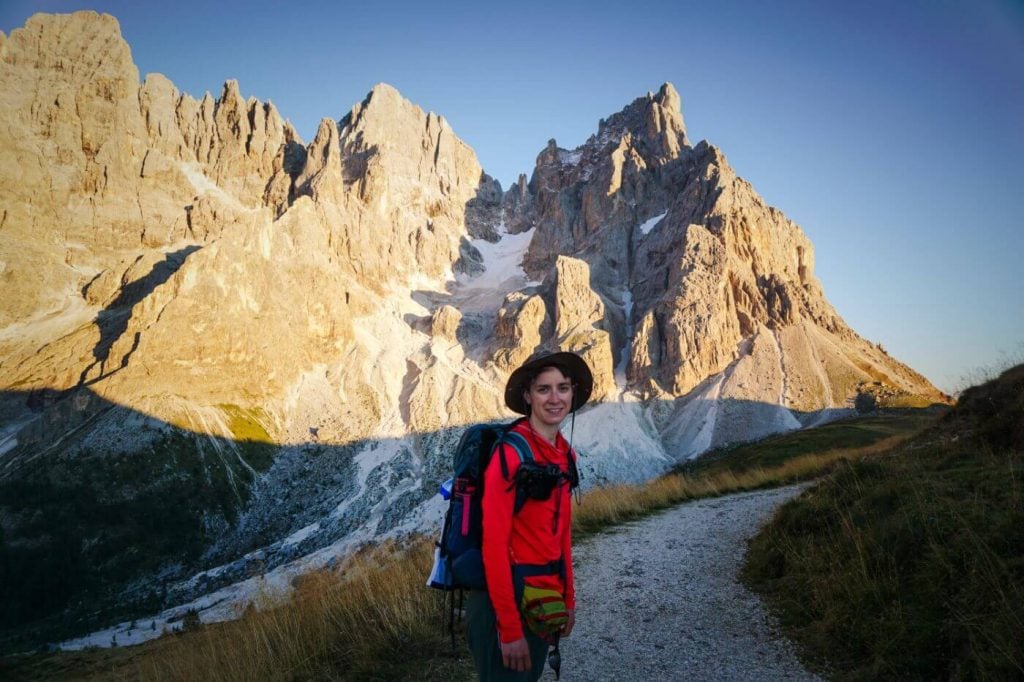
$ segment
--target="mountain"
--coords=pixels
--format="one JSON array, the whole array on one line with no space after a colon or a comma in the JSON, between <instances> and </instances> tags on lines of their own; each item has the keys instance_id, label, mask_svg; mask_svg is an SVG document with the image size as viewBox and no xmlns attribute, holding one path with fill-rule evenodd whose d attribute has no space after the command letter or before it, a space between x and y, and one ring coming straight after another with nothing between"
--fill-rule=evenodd
<instances>
[{"instance_id":1,"label":"mountain","mask_svg":"<svg viewBox=\"0 0 1024 682\"><path fill-rule=\"evenodd\" d=\"M531 174L504 191L442 117L421 109L382 83L339 119L324 119L308 146L271 103L243 97L236 81L197 101L157 73L140 78L114 17L79 11L71 15L37 15L0 41L0 402L0 596L12 603L0 627L11 630L67 609L101 619L179 601L287 566L299 556L329 557L368 538L431 527L439 519L436 484L447 477L451 447L465 424L506 416L501 395L507 373L538 348L575 350L595 368L594 402L571 425L586 484L647 479L710 448L837 418L865 400L908 403L947 400L927 380L851 330L827 301L813 270L813 247L799 227L761 199L712 144L687 139L678 92L668 83L599 123L596 133L574 151L548 143Z\"/></svg>"}]
</instances>

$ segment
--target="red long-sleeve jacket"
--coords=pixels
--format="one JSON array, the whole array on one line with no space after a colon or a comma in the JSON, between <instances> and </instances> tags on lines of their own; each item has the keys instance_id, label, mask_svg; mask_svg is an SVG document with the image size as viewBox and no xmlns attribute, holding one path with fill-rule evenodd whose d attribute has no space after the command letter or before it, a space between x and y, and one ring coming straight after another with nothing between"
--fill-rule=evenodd
<instances>
[{"instance_id":1,"label":"red long-sleeve jacket","mask_svg":"<svg viewBox=\"0 0 1024 682\"><path fill-rule=\"evenodd\" d=\"M575 609L571 540L571 491L567 482L560 483L548 500L528 500L519 512L514 515L515 487L510 485L520 464L517 454L510 445L494 452L485 473L482 506L482 549L488 592L496 614L500 641L511 642L523 637L522 623L514 595L511 565L516 564L541 564L564 559L565 575L550 575L530 577L526 580L531 585L558 590L564 594L567 609ZM564 473L568 471L569 445L559 433L554 446L532 430L527 420L523 420L515 428L531 447L534 460L540 464L556 463ZM499 457L505 457L509 478L505 479Z\"/></svg>"}]
</instances>

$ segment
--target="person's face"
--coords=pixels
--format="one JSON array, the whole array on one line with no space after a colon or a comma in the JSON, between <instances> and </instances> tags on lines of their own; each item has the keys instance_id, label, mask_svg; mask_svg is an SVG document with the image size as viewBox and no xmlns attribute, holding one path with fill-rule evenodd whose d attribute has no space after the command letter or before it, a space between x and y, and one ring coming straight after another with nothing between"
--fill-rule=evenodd
<instances>
[{"instance_id":1,"label":"person's face","mask_svg":"<svg viewBox=\"0 0 1024 682\"><path fill-rule=\"evenodd\" d=\"M524 399L531 409L531 417L536 417L544 424L557 427L572 409L573 391L571 379L567 377L557 368L552 367L544 370L534 379L529 388L524 394Z\"/></svg>"}]
</instances>

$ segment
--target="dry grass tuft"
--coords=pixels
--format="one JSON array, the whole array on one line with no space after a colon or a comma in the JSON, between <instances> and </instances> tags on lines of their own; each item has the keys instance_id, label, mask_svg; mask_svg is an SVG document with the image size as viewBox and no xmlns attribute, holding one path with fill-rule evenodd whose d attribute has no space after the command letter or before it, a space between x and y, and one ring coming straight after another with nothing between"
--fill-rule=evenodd
<instances>
[{"instance_id":1,"label":"dry grass tuft","mask_svg":"<svg viewBox=\"0 0 1024 682\"><path fill-rule=\"evenodd\" d=\"M203 680L386 679L448 679L466 669L466 662L453 654L442 623L440 594L423 586L432 562L432 542L419 538L404 548L391 543L357 553L340 570L314 572L299 581L291 598L284 603L249 609L238 621L201 627L198 631L172 636L172 644L137 662L124 678L147 680Z\"/></svg>"}]
</instances>

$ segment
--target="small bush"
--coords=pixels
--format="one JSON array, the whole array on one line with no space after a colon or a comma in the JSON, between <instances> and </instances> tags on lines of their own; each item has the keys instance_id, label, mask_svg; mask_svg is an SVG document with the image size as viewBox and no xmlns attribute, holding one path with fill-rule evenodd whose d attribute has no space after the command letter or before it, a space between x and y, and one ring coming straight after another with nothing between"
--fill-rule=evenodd
<instances>
[{"instance_id":1,"label":"small bush","mask_svg":"<svg viewBox=\"0 0 1024 682\"><path fill-rule=\"evenodd\" d=\"M187 611L182 620L182 629L186 632L190 632L198 630L201 625L201 621L197 611L194 608Z\"/></svg>"}]
</instances>

